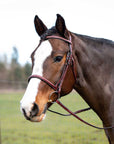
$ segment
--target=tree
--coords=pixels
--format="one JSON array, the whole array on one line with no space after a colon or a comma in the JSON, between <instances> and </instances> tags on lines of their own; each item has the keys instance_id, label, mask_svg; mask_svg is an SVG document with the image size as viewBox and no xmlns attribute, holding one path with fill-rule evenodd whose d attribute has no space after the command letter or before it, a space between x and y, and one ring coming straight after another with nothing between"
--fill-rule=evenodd
<instances>
[{"instance_id":1,"label":"tree","mask_svg":"<svg viewBox=\"0 0 114 144\"><path fill-rule=\"evenodd\" d=\"M13 51L11 60L10 71L9 76L10 80L15 81L23 79L22 78L22 70L20 64L19 65L18 60L19 56L18 51L16 47L13 47Z\"/></svg>"},{"instance_id":2,"label":"tree","mask_svg":"<svg viewBox=\"0 0 114 144\"><path fill-rule=\"evenodd\" d=\"M0 79L7 79L7 74L8 74L7 70L8 68L7 57L4 53L4 55L0 57Z\"/></svg>"},{"instance_id":3,"label":"tree","mask_svg":"<svg viewBox=\"0 0 114 144\"><path fill-rule=\"evenodd\" d=\"M25 80L30 76L32 71L31 66L31 64L27 62L24 67L24 71L23 69L24 73Z\"/></svg>"},{"instance_id":4,"label":"tree","mask_svg":"<svg viewBox=\"0 0 114 144\"><path fill-rule=\"evenodd\" d=\"M7 61L7 55L4 54L3 56L0 56L0 88L11 88L16 89L25 88L27 85L27 80L31 73L31 64L27 62L23 67L18 61L19 57L18 50L16 47L13 47L13 51L11 57L11 61L9 64Z\"/></svg>"},{"instance_id":5,"label":"tree","mask_svg":"<svg viewBox=\"0 0 114 144\"><path fill-rule=\"evenodd\" d=\"M6 87L6 83L8 75L8 70L7 57L6 55L2 55L4 56L0 56L0 89L4 89L2 88Z\"/></svg>"},{"instance_id":6,"label":"tree","mask_svg":"<svg viewBox=\"0 0 114 144\"><path fill-rule=\"evenodd\" d=\"M13 47L12 59L11 60L11 65L14 66L18 65L18 60L19 56L18 51L16 47Z\"/></svg>"}]
</instances>

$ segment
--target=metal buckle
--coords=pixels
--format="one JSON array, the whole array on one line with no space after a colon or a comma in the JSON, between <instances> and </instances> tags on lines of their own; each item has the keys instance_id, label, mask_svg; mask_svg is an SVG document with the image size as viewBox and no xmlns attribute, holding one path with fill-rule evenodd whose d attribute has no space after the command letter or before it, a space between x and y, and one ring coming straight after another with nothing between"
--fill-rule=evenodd
<instances>
[{"instance_id":1,"label":"metal buckle","mask_svg":"<svg viewBox=\"0 0 114 144\"><path fill-rule=\"evenodd\" d=\"M53 94L57 94L57 99L61 98L60 97L60 93L57 91L52 91L54 92L50 93L48 102L51 103L56 103L56 101L53 102L51 98Z\"/></svg>"}]
</instances>

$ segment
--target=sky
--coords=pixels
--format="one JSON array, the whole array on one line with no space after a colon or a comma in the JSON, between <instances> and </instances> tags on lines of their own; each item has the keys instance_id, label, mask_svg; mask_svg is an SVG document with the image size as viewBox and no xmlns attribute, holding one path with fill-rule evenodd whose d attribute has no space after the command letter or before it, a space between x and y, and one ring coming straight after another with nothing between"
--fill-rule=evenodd
<instances>
[{"instance_id":1,"label":"sky","mask_svg":"<svg viewBox=\"0 0 114 144\"><path fill-rule=\"evenodd\" d=\"M38 44L39 40L39 38L35 30L34 25L34 19L35 15L38 15L42 20L48 28L49 28L55 25L56 17L56 13L61 14L64 18L66 23L67 29L73 32L90 36L104 38L109 39L114 41L114 0L0 0L0 58L5 52L8 56L9 60L13 51L12 49L14 46L18 49L19 55L19 61L21 64L25 64L28 60L30 63L30 56L31 52L35 49Z\"/></svg>"}]
</instances>

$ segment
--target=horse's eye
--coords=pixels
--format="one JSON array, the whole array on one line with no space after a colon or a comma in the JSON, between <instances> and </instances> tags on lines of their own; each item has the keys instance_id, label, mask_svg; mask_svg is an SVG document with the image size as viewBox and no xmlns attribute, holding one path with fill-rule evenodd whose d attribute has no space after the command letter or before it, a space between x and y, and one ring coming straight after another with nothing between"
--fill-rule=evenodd
<instances>
[{"instance_id":1,"label":"horse's eye","mask_svg":"<svg viewBox=\"0 0 114 144\"><path fill-rule=\"evenodd\" d=\"M63 57L61 56L57 56L54 58L54 62L60 62L61 61Z\"/></svg>"}]
</instances>

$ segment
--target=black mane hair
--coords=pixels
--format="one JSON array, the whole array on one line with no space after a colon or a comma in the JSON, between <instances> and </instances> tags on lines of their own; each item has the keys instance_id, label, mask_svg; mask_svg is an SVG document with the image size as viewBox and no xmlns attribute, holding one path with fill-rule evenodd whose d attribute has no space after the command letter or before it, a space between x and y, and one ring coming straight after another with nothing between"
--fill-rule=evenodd
<instances>
[{"instance_id":1,"label":"black mane hair","mask_svg":"<svg viewBox=\"0 0 114 144\"><path fill-rule=\"evenodd\" d=\"M74 34L79 38L88 43L93 43L91 44L97 43L103 45L103 44L112 46L113 48L114 44L114 41L102 38L97 38L85 35L78 34L76 33L72 33ZM58 33L56 28L54 27L56 26L51 27L53 28L47 29L45 33L41 35L41 39L44 40L46 40L46 37L49 36L54 35Z\"/></svg>"},{"instance_id":2,"label":"black mane hair","mask_svg":"<svg viewBox=\"0 0 114 144\"><path fill-rule=\"evenodd\" d=\"M45 40L47 36L50 36L54 34L57 34L57 30L56 30L55 26L47 30L46 31L45 33L41 35L41 39L44 40Z\"/></svg>"},{"instance_id":3,"label":"black mane hair","mask_svg":"<svg viewBox=\"0 0 114 144\"><path fill-rule=\"evenodd\" d=\"M94 43L98 43L102 45L104 44L109 45L113 47L114 47L114 41L102 38L97 38L85 35L78 34L74 33L75 35L81 39L86 42L87 42L91 43L89 42Z\"/></svg>"}]
</instances>

